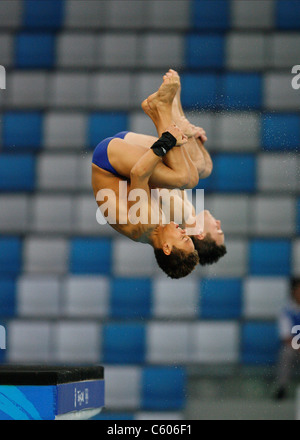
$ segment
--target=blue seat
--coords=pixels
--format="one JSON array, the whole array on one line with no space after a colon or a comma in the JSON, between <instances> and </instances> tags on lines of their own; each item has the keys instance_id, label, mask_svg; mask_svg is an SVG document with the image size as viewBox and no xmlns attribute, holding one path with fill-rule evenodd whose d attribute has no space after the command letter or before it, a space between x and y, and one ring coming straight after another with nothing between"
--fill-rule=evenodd
<instances>
[{"instance_id":1,"label":"blue seat","mask_svg":"<svg viewBox=\"0 0 300 440\"><path fill-rule=\"evenodd\" d=\"M218 87L218 82L217 75L213 74L204 74L188 73L184 73L181 77L182 89L182 93L181 98L183 107L188 108L195 108L199 110L203 108L205 109L212 108L216 108L218 103L217 97Z\"/></svg>"},{"instance_id":2,"label":"blue seat","mask_svg":"<svg viewBox=\"0 0 300 440\"><path fill-rule=\"evenodd\" d=\"M112 324L110 323L105 325L104 324L102 338L102 359L104 363L119 364L140 364L145 361L146 341L145 325L138 323Z\"/></svg>"},{"instance_id":3,"label":"blue seat","mask_svg":"<svg viewBox=\"0 0 300 440\"><path fill-rule=\"evenodd\" d=\"M227 0L194 0L192 3L192 9L191 13L192 21L192 26L198 29L209 29L220 30L224 31L230 28L230 2Z\"/></svg>"},{"instance_id":4,"label":"blue seat","mask_svg":"<svg viewBox=\"0 0 300 440\"><path fill-rule=\"evenodd\" d=\"M11 317L15 315L16 297L16 283L14 279L6 278L0 278L0 316L3 317Z\"/></svg>"},{"instance_id":5,"label":"blue seat","mask_svg":"<svg viewBox=\"0 0 300 440\"><path fill-rule=\"evenodd\" d=\"M215 156L214 161L214 169L212 174L210 177L211 186L215 191L226 192L254 192L256 187L256 157L252 154L220 154Z\"/></svg>"},{"instance_id":6,"label":"blue seat","mask_svg":"<svg viewBox=\"0 0 300 440\"><path fill-rule=\"evenodd\" d=\"M241 317L242 307L242 279L203 279L200 284L200 313L199 311L200 318L217 319L232 319Z\"/></svg>"},{"instance_id":7,"label":"blue seat","mask_svg":"<svg viewBox=\"0 0 300 440\"><path fill-rule=\"evenodd\" d=\"M52 29L56 29L62 26L64 19L64 8L65 4L64 0L45 0L41 1L31 0L24 0L23 25L24 27L30 29L40 28L43 29L47 28Z\"/></svg>"},{"instance_id":8,"label":"blue seat","mask_svg":"<svg viewBox=\"0 0 300 440\"><path fill-rule=\"evenodd\" d=\"M249 259L249 271L251 275L264 275L289 276L291 272L291 242L288 240L274 240L263 239L259 240L254 240L250 241L249 252L250 252Z\"/></svg>"},{"instance_id":9,"label":"blue seat","mask_svg":"<svg viewBox=\"0 0 300 440\"><path fill-rule=\"evenodd\" d=\"M41 148L42 140L42 134L43 118L41 113L37 112L9 112L4 114L2 121L3 121L2 138L3 136L3 145L4 151L15 152L15 150L37 150Z\"/></svg>"},{"instance_id":10,"label":"blue seat","mask_svg":"<svg viewBox=\"0 0 300 440\"><path fill-rule=\"evenodd\" d=\"M300 197L297 202L297 208L296 206L297 211L296 224L297 234L300 235Z\"/></svg>"},{"instance_id":11,"label":"blue seat","mask_svg":"<svg viewBox=\"0 0 300 440\"><path fill-rule=\"evenodd\" d=\"M187 35L186 46L186 65L191 68L223 68L224 64L224 49L225 41L223 35L209 35L193 34L188 36Z\"/></svg>"},{"instance_id":12,"label":"blue seat","mask_svg":"<svg viewBox=\"0 0 300 440\"><path fill-rule=\"evenodd\" d=\"M17 275L20 273L22 265L22 243L20 238L7 236L5 237L0 237L0 276L7 276L12 277Z\"/></svg>"},{"instance_id":13,"label":"blue seat","mask_svg":"<svg viewBox=\"0 0 300 440\"><path fill-rule=\"evenodd\" d=\"M2 154L0 157L0 191L30 191L34 189L35 185L35 161L34 157L28 154L29 155L16 155Z\"/></svg>"},{"instance_id":14,"label":"blue seat","mask_svg":"<svg viewBox=\"0 0 300 440\"><path fill-rule=\"evenodd\" d=\"M261 142L264 151L297 151L300 143L300 117L296 114L265 114L262 118L261 130L262 136Z\"/></svg>"},{"instance_id":15,"label":"blue seat","mask_svg":"<svg viewBox=\"0 0 300 440\"><path fill-rule=\"evenodd\" d=\"M55 61L55 35L48 33L20 33L16 38L16 58L15 63L18 68L53 68Z\"/></svg>"},{"instance_id":16,"label":"blue seat","mask_svg":"<svg viewBox=\"0 0 300 440\"><path fill-rule=\"evenodd\" d=\"M241 345L241 360L243 364L250 365L271 365L276 363L277 359L280 342L278 332L277 323L269 322L247 322L242 326Z\"/></svg>"},{"instance_id":17,"label":"blue seat","mask_svg":"<svg viewBox=\"0 0 300 440\"><path fill-rule=\"evenodd\" d=\"M142 372L142 390L141 407L145 410L179 410L185 408L186 400L186 387L187 383L186 372L185 368L171 367L145 367Z\"/></svg>"},{"instance_id":18,"label":"blue seat","mask_svg":"<svg viewBox=\"0 0 300 440\"><path fill-rule=\"evenodd\" d=\"M111 240L103 238L99 239L95 238L75 238L71 241L70 260L70 272L76 274L108 274L111 272L112 262L112 247Z\"/></svg>"},{"instance_id":19,"label":"blue seat","mask_svg":"<svg viewBox=\"0 0 300 440\"><path fill-rule=\"evenodd\" d=\"M263 94L262 92L263 88L262 75L254 73L230 73L224 75L222 78L220 104L221 108L226 110L230 109L234 110L239 109L260 109L262 106L263 98Z\"/></svg>"},{"instance_id":20,"label":"blue seat","mask_svg":"<svg viewBox=\"0 0 300 440\"><path fill-rule=\"evenodd\" d=\"M128 130L128 115L125 113L95 113L90 115L88 127L88 143L90 147L94 149L102 140L106 138L111 137L120 132Z\"/></svg>"},{"instance_id":21,"label":"blue seat","mask_svg":"<svg viewBox=\"0 0 300 440\"><path fill-rule=\"evenodd\" d=\"M276 25L278 29L289 29L287 30L296 29L300 29L300 4L298 0L277 0L276 7Z\"/></svg>"},{"instance_id":22,"label":"blue seat","mask_svg":"<svg viewBox=\"0 0 300 440\"><path fill-rule=\"evenodd\" d=\"M130 318L134 319L149 318L151 315L151 280L140 278L135 279L125 278L116 278L111 281L110 308L110 315L114 318Z\"/></svg>"}]
</instances>

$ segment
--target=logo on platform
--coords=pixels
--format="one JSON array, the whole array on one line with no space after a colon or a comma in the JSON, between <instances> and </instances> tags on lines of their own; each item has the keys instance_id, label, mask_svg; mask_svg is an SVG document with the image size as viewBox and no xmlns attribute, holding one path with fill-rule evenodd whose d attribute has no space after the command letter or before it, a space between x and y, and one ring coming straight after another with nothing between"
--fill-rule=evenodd
<instances>
[{"instance_id":1,"label":"logo on platform","mask_svg":"<svg viewBox=\"0 0 300 440\"><path fill-rule=\"evenodd\" d=\"M6 71L4 67L5 66L0 65L0 89L2 90L6 89Z\"/></svg>"},{"instance_id":2,"label":"logo on platform","mask_svg":"<svg viewBox=\"0 0 300 440\"><path fill-rule=\"evenodd\" d=\"M0 350L2 350L6 349L6 331L4 327L0 325Z\"/></svg>"},{"instance_id":3,"label":"logo on platform","mask_svg":"<svg viewBox=\"0 0 300 440\"><path fill-rule=\"evenodd\" d=\"M292 69L292 74L293 74L297 75L292 79L292 86L294 90L299 90L300 88L300 65L294 65Z\"/></svg>"}]
</instances>

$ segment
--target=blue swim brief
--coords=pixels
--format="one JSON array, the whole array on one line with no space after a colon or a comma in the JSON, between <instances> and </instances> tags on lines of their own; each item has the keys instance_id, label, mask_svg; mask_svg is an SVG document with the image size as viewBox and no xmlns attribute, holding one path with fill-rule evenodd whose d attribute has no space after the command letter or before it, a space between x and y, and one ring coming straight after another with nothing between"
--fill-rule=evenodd
<instances>
[{"instance_id":1,"label":"blue swim brief","mask_svg":"<svg viewBox=\"0 0 300 440\"><path fill-rule=\"evenodd\" d=\"M107 138L101 141L97 146L94 151L92 162L93 163L99 167L105 170L110 172L115 175L119 176L119 174L110 163L109 161L107 152L108 146L111 140L117 138L124 139L124 138L128 132L129 131L123 131L111 137Z\"/></svg>"}]
</instances>

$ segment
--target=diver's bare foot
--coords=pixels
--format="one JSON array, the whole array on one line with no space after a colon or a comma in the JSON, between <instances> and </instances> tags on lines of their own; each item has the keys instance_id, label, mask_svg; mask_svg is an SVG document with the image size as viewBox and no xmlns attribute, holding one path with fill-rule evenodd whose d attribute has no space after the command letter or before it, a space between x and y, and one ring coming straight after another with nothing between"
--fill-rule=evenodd
<instances>
[{"instance_id":1,"label":"diver's bare foot","mask_svg":"<svg viewBox=\"0 0 300 440\"><path fill-rule=\"evenodd\" d=\"M156 92L151 95L142 103L142 107L145 113L151 117L155 114L160 111L172 111L172 105L178 89L180 85L179 76L172 74L166 76L165 74L163 82L157 92Z\"/></svg>"}]
</instances>

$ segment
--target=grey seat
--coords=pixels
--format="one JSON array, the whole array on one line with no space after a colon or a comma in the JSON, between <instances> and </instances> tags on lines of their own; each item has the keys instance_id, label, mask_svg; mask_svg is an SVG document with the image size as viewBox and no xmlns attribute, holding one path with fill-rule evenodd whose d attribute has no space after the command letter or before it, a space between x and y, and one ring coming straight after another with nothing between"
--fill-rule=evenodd
<instances>
[{"instance_id":1,"label":"grey seat","mask_svg":"<svg viewBox=\"0 0 300 440\"><path fill-rule=\"evenodd\" d=\"M134 366L118 366L108 365L106 368L105 378L106 394L106 406L113 409L120 409L135 410L140 407L141 403L142 372L140 367Z\"/></svg>"},{"instance_id":2,"label":"grey seat","mask_svg":"<svg viewBox=\"0 0 300 440\"><path fill-rule=\"evenodd\" d=\"M40 363L48 363L53 361L51 349L52 345L52 324L47 321L38 321L17 319L9 322L7 330L7 335L8 339L7 344L8 349L7 352L7 361L11 363L25 364Z\"/></svg>"},{"instance_id":3,"label":"grey seat","mask_svg":"<svg viewBox=\"0 0 300 440\"><path fill-rule=\"evenodd\" d=\"M59 68L82 68L86 69L95 67L97 62L96 53L96 39L95 35L85 33L81 34L75 33L64 33L59 36L57 40L57 64Z\"/></svg>"},{"instance_id":4,"label":"grey seat","mask_svg":"<svg viewBox=\"0 0 300 440\"><path fill-rule=\"evenodd\" d=\"M24 242L24 272L28 274L64 274L68 268L69 245L66 239L62 238L55 238L27 236Z\"/></svg>"},{"instance_id":5,"label":"grey seat","mask_svg":"<svg viewBox=\"0 0 300 440\"><path fill-rule=\"evenodd\" d=\"M38 157L37 168L37 183L39 189L48 190L74 190L78 188L77 173L78 175L78 156L75 154L53 154L43 153Z\"/></svg>"},{"instance_id":6,"label":"grey seat","mask_svg":"<svg viewBox=\"0 0 300 440\"><path fill-rule=\"evenodd\" d=\"M76 318L82 317L107 318L109 311L109 280L106 278L101 276L97 277L75 276L69 275L63 282L63 311L66 316Z\"/></svg>"},{"instance_id":7,"label":"grey seat","mask_svg":"<svg viewBox=\"0 0 300 440\"><path fill-rule=\"evenodd\" d=\"M99 2L92 0L79 1L77 0L69 0L66 2L65 17L65 26L67 29L78 28L86 30L87 29L101 29L105 24L107 18L106 15L106 2Z\"/></svg>"},{"instance_id":8,"label":"grey seat","mask_svg":"<svg viewBox=\"0 0 300 440\"><path fill-rule=\"evenodd\" d=\"M233 32L228 35L226 40L227 68L230 70L244 70L242 71L260 70L265 67L266 51L266 39L263 33L243 33Z\"/></svg>"},{"instance_id":9,"label":"grey seat","mask_svg":"<svg viewBox=\"0 0 300 440\"><path fill-rule=\"evenodd\" d=\"M149 2L133 2L130 0L113 0L115 1L105 2L107 9L106 21L104 24L110 29L144 29L147 25L148 19L147 14L148 10L147 3Z\"/></svg>"},{"instance_id":10,"label":"grey seat","mask_svg":"<svg viewBox=\"0 0 300 440\"><path fill-rule=\"evenodd\" d=\"M146 342L147 350L146 359L148 363L169 365L175 363L184 364L188 362L189 358L189 348L190 324L181 322L173 323L150 322L147 327L146 338Z\"/></svg>"},{"instance_id":11,"label":"grey seat","mask_svg":"<svg viewBox=\"0 0 300 440\"><path fill-rule=\"evenodd\" d=\"M255 0L249 0L245 1L233 0L231 3L231 23L233 28L252 29L272 29L275 25L275 2L272 0L262 0L258 2Z\"/></svg>"},{"instance_id":12,"label":"grey seat","mask_svg":"<svg viewBox=\"0 0 300 440\"><path fill-rule=\"evenodd\" d=\"M215 141L217 149L223 151L257 151L260 145L260 117L256 113L248 112L241 112L237 113L230 113L218 115L215 118L215 123L216 139Z\"/></svg>"},{"instance_id":13,"label":"grey seat","mask_svg":"<svg viewBox=\"0 0 300 440\"><path fill-rule=\"evenodd\" d=\"M191 324L190 334L189 355L190 362L197 363L207 363L212 364L217 363L228 364L237 362L239 358L239 326L237 322L229 321L213 322L202 322Z\"/></svg>"},{"instance_id":14,"label":"grey seat","mask_svg":"<svg viewBox=\"0 0 300 440\"><path fill-rule=\"evenodd\" d=\"M143 57L141 59L141 65L147 67L154 67L164 69L168 71L171 65L174 68L180 68L184 63L184 38L176 33L172 34L168 34L150 33L152 34L147 34L142 38L140 43L142 48Z\"/></svg>"},{"instance_id":15,"label":"grey seat","mask_svg":"<svg viewBox=\"0 0 300 440\"><path fill-rule=\"evenodd\" d=\"M44 147L48 149L81 149L85 147L86 143L87 121L86 115L81 112L76 113L60 112L50 112L45 115L44 124Z\"/></svg>"},{"instance_id":16,"label":"grey seat","mask_svg":"<svg viewBox=\"0 0 300 440\"><path fill-rule=\"evenodd\" d=\"M96 60L97 66L102 67L121 68L119 67L128 68L133 68L138 66L138 57L139 39L138 35L134 33L126 34L115 32L116 33L109 32L109 33L100 35L96 41L97 50L96 48Z\"/></svg>"},{"instance_id":17,"label":"grey seat","mask_svg":"<svg viewBox=\"0 0 300 440\"><path fill-rule=\"evenodd\" d=\"M292 253L293 251L292 260L292 275L295 277L300 277L300 239L297 238L297 239L293 241L293 248Z\"/></svg>"},{"instance_id":18,"label":"grey seat","mask_svg":"<svg viewBox=\"0 0 300 440\"><path fill-rule=\"evenodd\" d=\"M289 297L289 281L287 278L279 277L270 277L266 278L262 277L249 277L244 280L243 301L243 316L247 319L277 319L281 310L286 303Z\"/></svg>"},{"instance_id":19,"label":"grey seat","mask_svg":"<svg viewBox=\"0 0 300 440\"><path fill-rule=\"evenodd\" d=\"M10 67L13 63L14 59L14 43L13 36L10 34L1 33L0 36L0 58L2 65L6 68Z\"/></svg>"},{"instance_id":20,"label":"grey seat","mask_svg":"<svg viewBox=\"0 0 300 440\"><path fill-rule=\"evenodd\" d=\"M52 107L63 108L81 109L89 106L89 95L90 87L89 89L90 80L89 75L85 73L74 73L60 72L53 74L50 79L50 88L49 103Z\"/></svg>"},{"instance_id":21,"label":"grey seat","mask_svg":"<svg viewBox=\"0 0 300 440\"><path fill-rule=\"evenodd\" d=\"M43 194L35 196L33 203L33 212L32 231L35 232L63 233L67 234L72 232L73 228L74 216L73 208L74 204L71 196L63 195L55 195Z\"/></svg>"},{"instance_id":22,"label":"grey seat","mask_svg":"<svg viewBox=\"0 0 300 440\"><path fill-rule=\"evenodd\" d=\"M42 72L12 72L9 77L9 87L7 87L7 95L8 93L7 101L10 106L16 108L43 108L47 105L48 99L48 86L49 74Z\"/></svg>"},{"instance_id":23,"label":"grey seat","mask_svg":"<svg viewBox=\"0 0 300 440\"><path fill-rule=\"evenodd\" d=\"M270 35L269 50L268 52L269 56L269 60L270 68L275 69L286 69L290 72L293 66L299 64L299 55L298 57L300 42L300 36L295 32L279 32Z\"/></svg>"},{"instance_id":24,"label":"grey seat","mask_svg":"<svg viewBox=\"0 0 300 440\"><path fill-rule=\"evenodd\" d=\"M292 79L292 75L289 73L270 73L265 75L264 80L264 87L265 91L264 104L267 109L278 110L278 111L283 110L299 110L299 97L297 91L294 90L291 83Z\"/></svg>"},{"instance_id":25,"label":"grey seat","mask_svg":"<svg viewBox=\"0 0 300 440\"><path fill-rule=\"evenodd\" d=\"M153 0L150 2L148 2L148 7L147 22L149 27L153 29L163 29L184 30L190 27L190 23L191 3L184 0L177 0L172 2L172 7L166 2L158 0Z\"/></svg>"},{"instance_id":26,"label":"grey seat","mask_svg":"<svg viewBox=\"0 0 300 440\"><path fill-rule=\"evenodd\" d=\"M257 163L257 186L260 192L276 191L283 192L290 192L297 191L298 181L299 181L298 176L297 155L293 154L286 155L285 153L263 153L258 156Z\"/></svg>"},{"instance_id":27,"label":"grey seat","mask_svg":"<svg viewBox=\"0 0 300 440\"><path fill-rule=\"evenodd\" d=\"M144 244L134 242L127 239L119 238L113 241L113 272L116 276L125 277L135 276L136 277L153 275L156 265L153 249L151 247Z\"/></svg>"},{"instance_id":28,"label":"grey seat","mask_svg":"<svg viewBox=\"0 0 300 440\"><path fill-rule=\"evenodd\" d=\"M252 202L252 208L253 216L251 224L255 235L266 236L289 237L296 233L295 219L296 215L296 199L291 196L256 196Z\"/></svg>"},{"instance_id":29,"label":"grey seat","mask_svg":"<svg viewBox=\"0 0 300 440\"><path fill-rule=\"evenodd\" d=\"M99 323L88 321L83 321L61 321L56 324L54 330L54 339L53 343L55 348L53 356L53 361L59 363L69 363L74 364L79 362L81 364L95 363L99 362L100 356L101 333Z\"/></svg>"},{"instance_id":30,"label":"grey seat","mask_svg":"<svg viewBox=\"0 0 300 440\"><path fill-rule=\"evenodd\" d=\"M153 305L153 316L158 319L191 319L197 317L198 307L198 284L197 279L191 276L189 279L174 280L163 277L155 277L153 280L153 293L152 297Z\"/></svg>"},{"instance_id":31,"label":"grey seat","mask_svg":"<svg viewBox=\"0 0 300 440\"><path fill-rule=\"evenodd\" d=\"M102 73L98 74L94 74L91 78L90 98L89 103L98 109L100 107L106 109L128 109L131 105L131 75L126 73Z\"/></svg>"},{"instance_id":32,"label":"grey seat","mask_svg":"<svg viewBox=\"0 0 300 440\"><path fill-rule=\"evenodd\" d=\"M21 25L23 12L23 2L20 0L2 0L0 3L0 27L3 28L16 29Z\"/></svg>"},{"instance_id":33,"label":"grey seat","mask_svg":"<svg viewBox=\"0 0 300 440\"><path fill-rule=\"evenodd\" d=\"M30 220L30 200L28 196L19 194L14 194L4 195L4 194L0 196L0 230L4 233L12 233L10 232L24 233L28 231Z\"/></svg>"},{"instance_id":34,"label":"grey seat","mask_svg":"<svg viewBox=\"0 0 300 440\"><path fill-rule=\"evenodd\" d=\"M53 276L37 276L23 275L18 279L17 288L17 310L19 316L24 317L54 318L60 316L60 304L61 286L59 277Z\"/></svg>"},{"instance_id":35,"label":"grey seat","mask_svg":"<svg viewBox=\"0 0 300 440\"><path fill-rule=\"evenodd\" d=\"M250 220L250 206L249 199L243 196L235 195L223 195L221 196L218 195L214 196L210 196L209 200L205 200L209 205L209 210L211 211L213 216L221 221L221 227L225 234L246 234L249 232Z\"/></svg>"}]
</instances>

